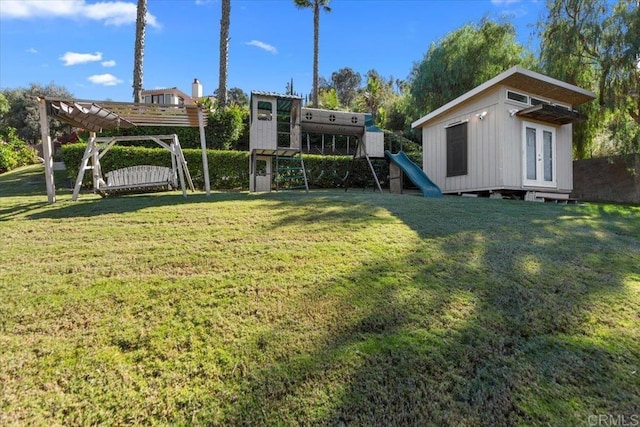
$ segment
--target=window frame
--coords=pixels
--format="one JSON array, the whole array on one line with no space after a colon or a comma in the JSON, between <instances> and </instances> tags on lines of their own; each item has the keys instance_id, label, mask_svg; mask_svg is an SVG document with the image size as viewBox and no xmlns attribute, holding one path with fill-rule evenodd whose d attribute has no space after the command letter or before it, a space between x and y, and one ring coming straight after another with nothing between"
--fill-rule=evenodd
<instances>
[{"instance_id":1,"label":"window frame","mask_svg":"<svg viewBox=\"0 0 640 427\"><path fill-rule=\"evenodd\" d=\"M469 174L468 159L469 142L468 133L468 121L462 121L464 122L454 123L445 128L446 160L446 178L453 177L464 176ZM452 132L462 132L461 135L457 135Z\"/></svg>"}]
</instances>

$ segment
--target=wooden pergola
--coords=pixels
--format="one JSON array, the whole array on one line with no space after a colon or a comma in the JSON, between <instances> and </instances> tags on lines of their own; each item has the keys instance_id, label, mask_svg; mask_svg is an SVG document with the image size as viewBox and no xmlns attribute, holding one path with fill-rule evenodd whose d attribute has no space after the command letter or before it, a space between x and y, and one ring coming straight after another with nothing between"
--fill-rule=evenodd
<instances>
[{"instance_id":1,"label":"wooden pergola","mask_svg":"<svg viewBox=\"0 0 640 427\"><path fill-rule=\"evenodd\" d=\"M205 132L207 117L202 107L195 105L179 105L130 103L106 101L78 100L61 99L45 97L39 97L39 106L41 133L45 168L45 179L49 204L55 202L55 188L53 166L53 151L48 118L54 118L60 121L89 131L92 138L99 132L105 129L111 130L141 126L186 127L198 127L200 131L200 137L206 194L210 196L210 187Z\"/></svg>"}]
</instances>

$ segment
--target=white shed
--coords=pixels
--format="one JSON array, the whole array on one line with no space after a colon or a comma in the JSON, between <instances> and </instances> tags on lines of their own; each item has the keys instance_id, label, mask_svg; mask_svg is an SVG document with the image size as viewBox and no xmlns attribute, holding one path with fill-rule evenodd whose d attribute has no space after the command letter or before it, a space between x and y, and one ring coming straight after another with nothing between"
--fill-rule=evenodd
<instances>
[{"instance_id":1,"label":"white shed","mask_svg":"<svg viewBox=\"0 0 640 427\"><path fill-rule=\"evenodd\" d=\"M517 66L508 70L414 122L411 127L422 129L423 169L445 194L518 194L532 200L548 198L567 199L573 188L572 155L572 123L586 119L574 107L594 99L595 95L590 91Z\"/></svg>"}]
</instances>

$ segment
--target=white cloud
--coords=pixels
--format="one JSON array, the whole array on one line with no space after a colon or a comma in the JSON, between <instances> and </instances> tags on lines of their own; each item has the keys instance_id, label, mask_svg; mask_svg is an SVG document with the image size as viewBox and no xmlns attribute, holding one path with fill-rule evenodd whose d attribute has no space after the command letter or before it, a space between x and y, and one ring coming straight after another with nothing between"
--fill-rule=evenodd
<instances>
[{"instance_id":1,"label":"white cloud","mask_svg":"<svg viewBox=\"0 0 640 427\"><path fill-rule=\"evenodd\" d=\"M97 52L93 54L89 53L83 53L67 52L63 55L59 59L63 61L65 66L71 66L84 63L91 62L102 61L102 52Z\"/></svg>"},{"instance_id":2,"label":"white cloud","mask_svg":"<svg viewBox=\"0 0 640 427\"><path fill-rule=\"evenodd\" d=\"M114 60L106 60L108 61L104 61L100 64L104 67L114 67L116 65L116 61Z\"/></svg>"},{"instance_id":3,"label":"white cloud","mask_svg":"<svg viewBox=\"0 0 640 427\"><path fill-rule=\"evenodd\" d=\"M111 74L107 73L106 74L94 75L88 77L88 80L93 83L98 85L109 86L115 86L123 82L123 81Z\"/></svg>"},{"instance_id":4,"label":"white cloud","mask_svg":"<svg viewBox=\"0 0 640 427\"><path fill-rule=\"evenodd\" d=\"M33 54L37 54L39 52L34 48L30 48L25 52Z\"/></svg>"},{"instance_id":5,"label":"white cloud","mask_svg":"<svg viewBox=\"0 0 640 427\"><path fill-rule=\"evenodd\" d=\"M277 54L278 53L277 49L273 46L263 42L257 40L253 40L249 42L244 43L248 45L257 47L273 54Z\"/></svg>"},{"instance_id":6,"label":"white cloud","mask_svg":"<svg viewBox=\"0 0 640 427\"><path fill-rule=\"evenodd\" d=\"M88 5L85 0L2 0L2 6L0 10L0 17L10 19L53 18L86 19L101 21L106 25L122 25L136 23L137 2L118 1L104 1ZM155 16L147 12L147 25L159 28L160 26Z\"/></svg>"}]
</instances>

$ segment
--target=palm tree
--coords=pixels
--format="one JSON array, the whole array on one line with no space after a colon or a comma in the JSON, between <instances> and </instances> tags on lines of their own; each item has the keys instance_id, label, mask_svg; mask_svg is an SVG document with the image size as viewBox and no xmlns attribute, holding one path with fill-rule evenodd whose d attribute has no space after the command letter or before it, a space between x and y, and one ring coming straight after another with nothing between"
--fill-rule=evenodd
<instances>
[{"instance_id":1,"label":"palm tree","mask_svg":"<svg viewBox=\"0 0 640 427\"><path fill-rule=\"evenodd\" d=\"M136 32L134 55L133 87L133 96L134 102L138 103L141 102L141 94L143 87L143 68L144 46L147 8L147 0L138 0L137 5Z\"/></svg>"},{"instance_id":2,"label":"palm tree","mask_svg":"<svg viewBox=\"0 0 640 427\"><path fill-rule=\"evenodd\" d=\"M328 5L331 0L294 0L295 5L299 8L312 8L314 15L314 46L313 69L313 82L312 105L314 108L318 108L318 83L319 79L318 72L319 35L319 21L320 11L330 12L331 10Z\"/></svg>"},{"instance_id":3,"label":"palm tree","mask_svg":"<svg viewBox=\"0 0 640 427\"><path fill-rule=\"evenodd\" d=\"M228 50L229 42L230 14L230 0L221 0L222 7L220 25L220 46L219 81L218 95L219 105L226 105L228 100L227 89Z\"/></svg>"}]
</instances>

